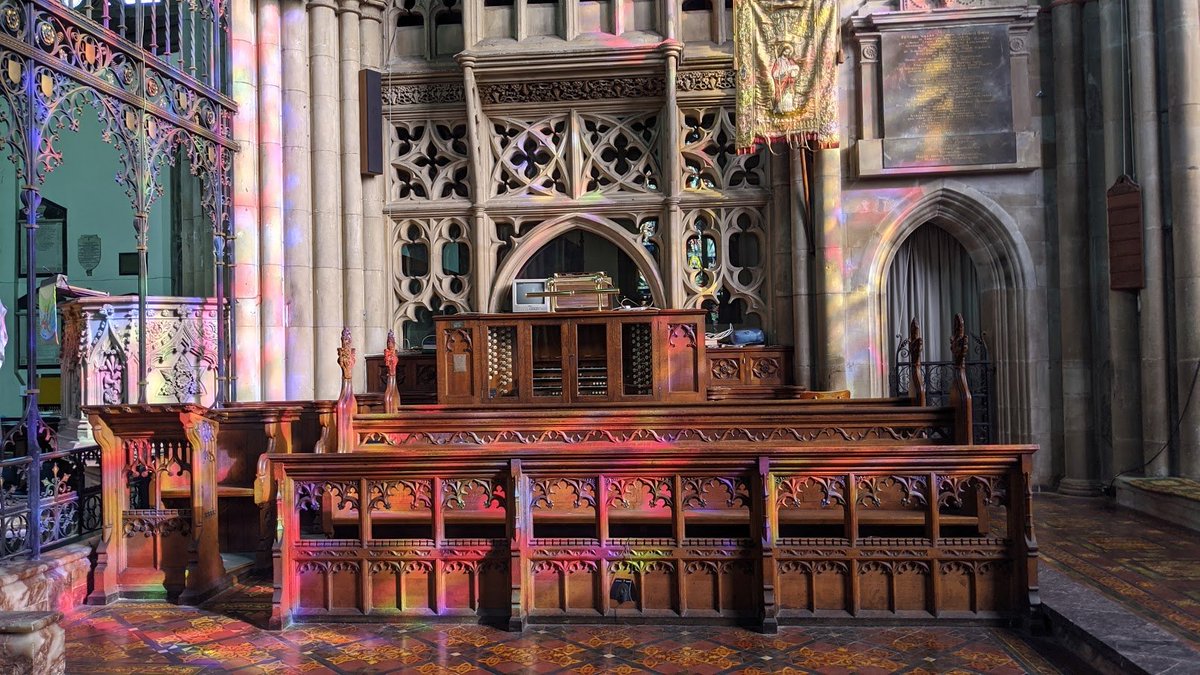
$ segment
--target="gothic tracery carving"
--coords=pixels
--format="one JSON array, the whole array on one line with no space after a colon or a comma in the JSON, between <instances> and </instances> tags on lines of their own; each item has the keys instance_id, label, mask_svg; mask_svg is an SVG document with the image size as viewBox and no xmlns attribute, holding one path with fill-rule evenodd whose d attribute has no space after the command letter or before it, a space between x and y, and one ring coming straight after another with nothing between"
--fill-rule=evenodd
<instances>
[{"instance_id":1,"label":"gothic tracery carving","mask_svg":"<svg viewBox=\"0 0 1200 675\"><path fill-rule=\"evenodd\" d=\"M568 149L568 116L556 114L533 121L527 121L509 117L491 117L492 133L491 137L493 158L492 189L495 195L570 195L569 174L566 160Z\"/></svg>"},{"instance_id":2,"label":"gothic tracery carving","mask_svg":"<svg viewBox=\"0 0 1200 675\"><path fill-rule=\"evenodd\" d=\"M470 188L468 177L468 152L465 122L438 122L429 120L417 122L396 122L388 125L391 164L390 199L394 201L469 198Z\"/></svg>"}]
</instances>

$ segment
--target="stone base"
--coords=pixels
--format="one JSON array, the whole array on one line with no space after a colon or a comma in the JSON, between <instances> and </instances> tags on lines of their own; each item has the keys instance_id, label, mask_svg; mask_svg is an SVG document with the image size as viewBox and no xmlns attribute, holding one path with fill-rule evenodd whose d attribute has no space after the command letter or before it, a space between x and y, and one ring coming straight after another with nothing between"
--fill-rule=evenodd
<instances>
[{"instance_id":1,"label":"stone base","mask_svg":"<svg viewBox=\"0 0 1200 675\"><path fill-rule=\"evenodd\" d=\"M57 675L66 671L65 631L58 623L62 616L61 612L47 612L27 611L23 612L0 613L0 659L4 673L20 675Z\"/></svg>"},{"instance_id":2,"label":"stone base","mask_svg":"<svg viewBox=\"0 0 1200 675\"><path fill-rule=\"evenodd\" d=\"M1065 478L1060 481L1057 491L1061 494L1072 496L1093 497L1098 496L1102 494L1102 485L1097 481L1077 479Z\"/></svg>"},{"instance_id":3,"label":"stone base","mask_svg":"<svg viewBox=\"0 0 1200 675\"><path fill-rule=\"evenodd\" d=\"M1196 531L1200 531L1200 499L1196 498L1200 485L1194 482L1176 478L1148 479L1121 477L1116 480L1116 502L1120 506L1141 512ZM1191 489L1168 489L1179 483L1192 483ZM1155 484L1162 484L1165 489L1156 489Z\"/></svg>"},{"instance_id":4,"label":"stone base","mask_svg":"<svg viewBox=\"0 0 1200 675\"><path fill-rule=\"evenodd\" d=\"M90 557L92 550L91 544L81 543L64 547L43 555L40 561L17 560L0 563L0 612L53 611L67 612L83 604L88 588L88 579L91 566Z\"/></svg>"},{"instance_id":5,"label":"stone base","mask_svg":"<svg viewBox=\"0 0 1200 675\"><path fill-rule=\"evenodd\" d=\"M74 449L79 447L92 446L97 444L90 424L87 419L81 416L73 419L65 416L60 420L57 431L58 445L60 450Z\"/></svg>"}]
</instances>

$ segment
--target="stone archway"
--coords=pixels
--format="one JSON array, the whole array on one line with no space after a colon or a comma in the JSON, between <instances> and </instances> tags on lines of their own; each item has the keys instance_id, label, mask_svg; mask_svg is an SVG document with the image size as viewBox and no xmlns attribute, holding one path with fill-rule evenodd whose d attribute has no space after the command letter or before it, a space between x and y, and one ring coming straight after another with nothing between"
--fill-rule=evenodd
<instances>
[{"instance_id":1,"label":"stone archway","mask_svg":"<svg viewBox=\"0 0 1200 675\"><path fill-rule=\"evenodd\" d=\"M620 225L602 217L589 214L570 214L544 222L516 240L515 247L496 273L488 304L488 312L502 311L501 302L519 272L532 257L548 243L560 236L574 230L589 232L608 240L633 261L649 286L656 307L666 307L666 296L661 274L656 263L647 250L637 242Z\"/></svg>"},{"instance_id":2,"label":"stone archway","mask_svg":"<svg viewBox=\"0 0 1200 675\"><path fill-rule=\"evenodd\" d=\"M964 246L978 270L981 297L981 324L988 335L996 365L996 419L999 442L1041 442L1048 449L1050 421L1049 404L1048 335L1045 321L1030 321L1033 315L1044 315L1045 291L1039 287L1033 258L1015 219L995 202L977 190L949 179L925 184L920 192L893 209L868 243L854 285L866 291L865 316L871 347L882 357L888 343L886 310L888 273L901 244L921 225L932 222L948 232ZM877 367L870 373L872 393L882 394L886 385L886 358L876 358ZM925 334L926 342L949 337Z\"/></svg>"}]
</instances>

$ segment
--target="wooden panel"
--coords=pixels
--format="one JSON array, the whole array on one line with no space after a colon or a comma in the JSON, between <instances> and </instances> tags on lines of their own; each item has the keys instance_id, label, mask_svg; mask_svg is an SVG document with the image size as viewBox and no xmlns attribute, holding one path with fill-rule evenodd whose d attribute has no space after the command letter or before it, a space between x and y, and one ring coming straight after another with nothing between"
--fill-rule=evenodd
<instances>
[{"instance_id":1,"label":"wooden panel","mask_svg":"<svg viewBox=\"0 0 1200 675\"><path fill-rule=\"evenodd\" d=\"M1142 194L1140 186L1127 176L1122 176L1107 192L1107 215L1109 235L1110 273L1110 289L1115 290L1139 290L1145 287L1145 276L1143 246Z\"/></svg>"},{"instance_id":2,"label":"wooden panel","mask_svg":"<svg viewBox=\"0 0 1200 675\"><path fill-rule=\"evenodd\" d=\"M482 351L476 349L477 337L477 327L475 323L461 320L456 320L446 323L439 323L437 328L438 400L446 404L462 403L470 403L479 401L480 392L477 382L477 373L480 367L477 357Z\"/></svg>"}]
</instances>

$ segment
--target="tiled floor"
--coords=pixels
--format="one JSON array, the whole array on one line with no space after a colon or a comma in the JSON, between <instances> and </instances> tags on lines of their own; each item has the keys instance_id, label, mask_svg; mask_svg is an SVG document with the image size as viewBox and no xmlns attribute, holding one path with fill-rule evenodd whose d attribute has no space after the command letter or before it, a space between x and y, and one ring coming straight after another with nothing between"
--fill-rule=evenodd
<instances>
[{"instance_id":1,"label":"tiled floor","mask_svg":"<svg viewBox=\"0 0 1200 675\"><path fill-rule=\"evenodd\" d=\"M69 673L158 673L265 672L346 673L371 672L424 673L774 673L1080 673L1051 652L1052 662L1015 634L1002 629L951 627L848 628L844 627L786 628L771 636L729 627L569 626L533 627L521 636L477 625L429 624L412 626L308 625L271 634L241 620L211 611L155 603L123 604L102 608L84 608L67 621ZM236 602L256 603L256 593Z\"/></svg>"},{"instance_id":2,"label":"tiled floor","mask_svg":"<svg viewBox=\"0 0 1200 675\"><path fill-rule=\"evenodd\" d=\"M66 620L70 673L331 672L498 673L775 672L808 673L1038 673L1085 672L1073 660L1041 642L1030 642L1005 629L975 627L790 627L771 637L740 629L708 627L586 626L535 627L520 636L475 625L429 624L401 626L311 625L280 632L261 630L269 610L270 588L254 583L227 594L200 610L161 603L124 603L102 608L82 608ZM1044 561L1099 590L1200 648L1200 535L1129 511L1113 509L1104 502L1045 494L1035 500L1037 534Z\"/></svg>"},{"instance_id":3,"label":"tiled floor","mask_svg":"<svg viewBox=\"0 0 1200 675\"><path fill-rule=\"evenodd\" d=\"M1043 493L1034 502L1036 534L1044 563L1053 565L1077 580L1091 585L1128 608L1157 623L1200 649L1200 534L1139 513L1110 506L1106 500L1068 497Z\"/></svg>"}]
</instances>

